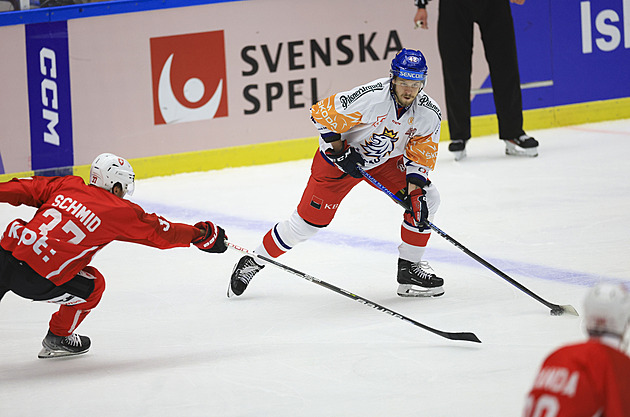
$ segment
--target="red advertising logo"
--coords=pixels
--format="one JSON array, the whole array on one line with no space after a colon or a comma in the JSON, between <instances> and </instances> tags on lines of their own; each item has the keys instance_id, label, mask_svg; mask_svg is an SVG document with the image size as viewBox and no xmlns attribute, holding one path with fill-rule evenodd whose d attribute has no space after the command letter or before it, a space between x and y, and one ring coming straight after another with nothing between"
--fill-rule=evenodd
<instances>
[{"instance_id":1,"label":"red advertising logo","mask_svg":"<svg viewBox=\"0 0 630 417\"><path fill-rule=\"evenodd\" d=\"M228 115L224 37L223 31L215 31L155 38L150 39L153 92L154 114L155 125L168 124L211 119Z\"/></svg>"}]
</instances>

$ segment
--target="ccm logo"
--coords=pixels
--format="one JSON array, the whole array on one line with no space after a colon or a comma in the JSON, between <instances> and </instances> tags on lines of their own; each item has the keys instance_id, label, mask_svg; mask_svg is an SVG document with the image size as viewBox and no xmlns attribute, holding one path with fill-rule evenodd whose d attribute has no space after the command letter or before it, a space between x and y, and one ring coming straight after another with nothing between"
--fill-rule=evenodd
<instances>
[{"instance_id":1,"label":"ccm logo","mask_svg":"<svg viewBox=\"0 0 630 417\"><path fill-rule=\"evenodd\" d=\"M40 50L39 54L40 72L44 77L41 83L41 102L43 107L42 114L43 119L47 121L47 129L49 130L44 132L44 142L57 146L61 145L59 136L55 129L59 121L58 108L58 92L56 80L57 76L57 70L56 55L54 51L45 47ZM51 97L49 98L49 91Z\"/></svg>"}]
</instances>

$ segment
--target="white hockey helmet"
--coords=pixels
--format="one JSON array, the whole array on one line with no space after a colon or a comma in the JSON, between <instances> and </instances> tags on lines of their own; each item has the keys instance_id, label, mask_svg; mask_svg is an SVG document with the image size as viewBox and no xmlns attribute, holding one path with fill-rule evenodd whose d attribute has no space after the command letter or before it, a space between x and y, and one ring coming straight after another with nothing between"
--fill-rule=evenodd
<instances>
[{"instance_id":1,"label":"white hockey helmet","mask_svg":"<svg viewBox=\"0 0 630 417\"><path fill-rule=\"evenodd\" d=\"M117 183L121 185L123 192L123 196L127 194L132 195L135 187L134 184L135 174L132 167L127 160L110 153L103 153L95 158L91 166L90 173L90 184L97 186L111 192L113 186Z\"/></svg>"},{"instance_id":2,"label":"white hockey helmet","mask_svg":"<svg viewBox=\"0 0 630 417\"><path fill-rule=\"evenodd\" d=\"M587 332L592 336L605 335L614 335L623 340L627 330L630 325L630 294L624 286L620 284L609 284L603 283L595 286L589 290L585 298L584 305L585 324Z\"/></svg>"}]
</instances>

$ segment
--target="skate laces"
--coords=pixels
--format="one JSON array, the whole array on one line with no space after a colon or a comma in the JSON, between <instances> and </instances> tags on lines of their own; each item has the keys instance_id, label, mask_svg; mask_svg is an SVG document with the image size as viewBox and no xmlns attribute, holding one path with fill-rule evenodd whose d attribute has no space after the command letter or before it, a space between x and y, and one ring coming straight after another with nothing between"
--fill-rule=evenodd
<instances>
[{"instance_id":1,"label":"skate laces","mask_svg":"<svg viewBox=\"0 0 630 417\"><path fill-rule=\"evenodd\" d=\"M422 279L430 280L435 277L435 274L428 271L434 271L427 261L421 261L416 263L411 263L410 270L417 276Z\"/></svg>"},{"instance_id":2,"label":"skate laces","mask_svg":"<svg viewBox=\"0 0 630 417\"><path fill-rule=\"evenodd\" d=\"M259 266L252 260L248 260L245 264L240 270L238 275L238 279L246 284L248 284L254 276L261 270L263 266Z\"/></svg>"},{"instance_id":3,"label":"skate laces","mask_svg":"<svg viewBox=\"0 0 630 417\"><path fill-rule=\"evenodd\" d=\"M64 338L65 343L72 346L77 347L81 346L82 344L80 337L76 334L74 333Z\"/></svg>"}]
</instances>

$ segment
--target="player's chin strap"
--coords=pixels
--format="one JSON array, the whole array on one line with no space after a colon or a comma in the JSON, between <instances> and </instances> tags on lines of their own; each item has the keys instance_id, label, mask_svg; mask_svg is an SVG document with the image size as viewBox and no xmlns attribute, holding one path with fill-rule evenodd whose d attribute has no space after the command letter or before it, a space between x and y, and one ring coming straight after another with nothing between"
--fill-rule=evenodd
<instances>
[{"instance_id":1,"label":"player's chin strap","mask_svg":"<svg viewBox=\"0 0 630 417\"><path fill-rule=\"evenodd\" d=\"M285 265L271 258L256 253L227 241L226 242L228 248L243 252L275 266L283 270L347 297L360 303L380 311L440 336L452 340L461 340L482 343L474 333L464 332L453 333L435 329L373 302L362 297L297 270L291 267Z\"/></svg>"},{"instance_id":2,"label":"player's chin strap","mask_svg":"<svg viewBox=\"0 0 630 417\"><path fill-rule=\"evenodd\" d=\"M536 294L479 256L474 253L436 226L428 220L424 223L452 244L496 274L525 293L551 309L550 314L558 316L566 313L572 315L578 316L576 309L570 305L558 305L547 301ZM410 210L409 204L397 196L379 182L369 174L361 167L358 166L356 167L366 179L375 186L386 194L406 210Z\"/></svg>"}]
</instances>

